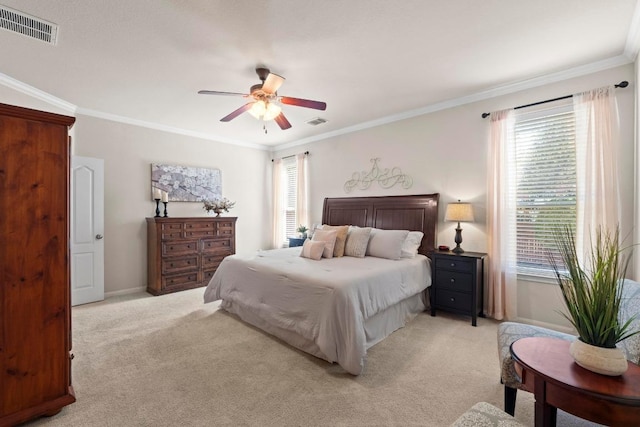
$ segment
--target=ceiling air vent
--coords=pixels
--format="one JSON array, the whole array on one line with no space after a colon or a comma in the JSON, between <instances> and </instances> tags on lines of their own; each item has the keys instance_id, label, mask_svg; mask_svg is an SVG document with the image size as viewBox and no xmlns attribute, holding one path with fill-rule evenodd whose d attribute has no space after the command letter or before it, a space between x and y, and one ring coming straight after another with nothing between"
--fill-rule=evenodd
<instances>
[{"instance_id":1,"label":"ceiling air vent","mask_svg":"<svg viewBox=\"0 0 640 427\"><path fill-rule=\"evenodd\" d=\"M0 28L4 29L54 45L56 45L58 29L58 25L4 6L0 4Z\"/></svg>"},{"instance_id":2,"label":"ceiling air vent","mask_svg":"<svg viewBox=\"0 0 640 427\"><path fill-rule=\"evenodd\" d=\"M314 126L328 122L326 121L328 120L318 117L306 121L307 124Z\"/></svg>"}]
</instances>

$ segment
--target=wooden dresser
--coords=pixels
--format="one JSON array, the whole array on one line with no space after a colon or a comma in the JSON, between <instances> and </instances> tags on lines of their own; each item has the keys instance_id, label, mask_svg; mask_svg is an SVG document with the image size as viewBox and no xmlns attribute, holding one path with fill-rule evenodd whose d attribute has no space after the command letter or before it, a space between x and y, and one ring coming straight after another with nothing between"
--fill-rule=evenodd
<instances>
[{"instance_id":1,"label":"wooden dresser","mask_svg":"<svg viewBox=\"0 0 640 427\"><path fill-rule=\"evenodd\" d=\"M0 426L13 426L42 415L53 415L76 400L71 384L71 326L69 248L69 178L70 156L68 130L75 118L0 104L0 271Z\"/></svg>"},{"instance_id":2,"label":"wooden dresser","mask_svg":"<svg viewBox=\"0 0 640 427\"><path fill-rule=\"evenodd\" d=\"M235 229L236 217L210 217L176 218L155 217L147 219L148 257L148 282L147 291L154 295L159 295L207 285L223 258L235 253Z\"/></svg>"}]
</instances>

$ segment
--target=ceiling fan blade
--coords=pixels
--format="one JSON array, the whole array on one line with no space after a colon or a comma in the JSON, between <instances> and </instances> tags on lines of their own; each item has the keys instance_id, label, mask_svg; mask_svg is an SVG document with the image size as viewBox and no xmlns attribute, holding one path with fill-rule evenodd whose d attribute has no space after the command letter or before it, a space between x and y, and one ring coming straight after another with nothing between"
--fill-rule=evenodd
<instances>
[{"instance_id":1,"label":"ceiling fan blade","mask_svg":"<svg viewBox=\"0 0 640 427\"><path fill-rule=\"evenodd\" d=\"M303 99L288 97L284 97L280 97L280 101L284 104L298 106L315 109L320 110L326 110L326 103L318 101Z\"/></svg>"},{"instance_id":2,"label":"ceiling fan blade","mask_svg":"<svg viewBox=\"0 0 640 427\"><path fill-rule=\"evenodd\" d=\"M245 97L250 95L247 94L240 93L226 92L217 91L205 90L201 90L197 92L199 93L197 94L214 95L235 96L241 96Z\"/></svg>"},{"instance_id":3,"label":"ceiling fan blade","mask_svg":"<svg viewBox=\"0 0 640 427\"><path fill-rule=\"evenodd\" d=\"M281 129L284 130L291 128L292 126L288 120L286 118L282 112L277 116L274 118L276 119L274 119Z\"/></svg>"},{"instance_id":4,"label":"ceiling fan blade","mask_svg":"<svg viewBox=\"0 0 640 427\"><path fill-rule=\"evenodd\" d=\"M262 91L268 94L274 94L280 87L284 83L285 78L274 73L270 73L267 77L262 87Z\"/></svg>"},{"instance_id":5,"label":"ceiling fan blade","mask_svg":"<svg viewBox=\"0 0 640 427\"><path fill-rule=\"evenodd\" d=\"M220 121L225 122L226 122L230 121L238 116L244 112L250 109L254 102L249 102L221 119Z\"/></svg>"}]
</instances>

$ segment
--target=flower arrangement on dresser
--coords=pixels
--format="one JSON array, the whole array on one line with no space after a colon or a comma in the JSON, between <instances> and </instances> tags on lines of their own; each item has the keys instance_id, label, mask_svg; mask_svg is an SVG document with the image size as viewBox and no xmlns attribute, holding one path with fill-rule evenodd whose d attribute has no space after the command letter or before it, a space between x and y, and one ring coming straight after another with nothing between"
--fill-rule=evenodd
<instances>
[{"instance_id":1,"label":"flower arrangement on dresser","mask_svg":"<svg viewBox=\"0 0 640 427\"><path fill-rule=\"evenodd\" d=\"M234 207L236 202L232 202L226 198L214 200L213 201L205 200L203 202L203 208L208 214L215 213L217 217L223 212L227 212Z\"/></svg>"}]
</instances>

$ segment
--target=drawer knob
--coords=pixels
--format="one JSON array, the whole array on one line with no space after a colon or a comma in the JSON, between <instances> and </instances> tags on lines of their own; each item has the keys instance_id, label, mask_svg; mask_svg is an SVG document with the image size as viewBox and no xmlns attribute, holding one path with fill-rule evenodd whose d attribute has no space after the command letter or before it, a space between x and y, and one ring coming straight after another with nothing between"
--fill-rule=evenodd
<instances>
[{"instance_id":1,"label":"drawer knob","mask_svg":"<svg viewBox=\"0 0 640 427\"><path fill-rule=\"evenodd\" d=\"M451 297L450 300L451 302L455 302L455 298Z\"/></svg>"},{"instance_id":2,"label":"drawer knob","mask_svg":"<svg viewBox=\"0 0 640 427\"><path fill-rule=\"evenodd\" d=\"M451 278L450 281L451 283L455 283L455 279L453 278Z\"/></svg>"},{"instance_id":3,"label":"drawer knob","mask_svg":"<svg viewBox=\"0 0 640 427\"><path fill-rule=\"evenodd\" d=\"M187 261L187 264L189 265L192 263L189 261Z\"/></svg>"},{"instance_id":4,"label":"drawer knob","mask_svg":"<svg viewBox=\"0 0 640 427\"><path fill-rule=\"evenodd\" d=\"M455 267L456 264L455 263L451 263L450 266L451 267Z\"/></svg>"},{"instance_id":5,"label":"drawer knob","mask_svg":"<svg viewBox=\"0 0 640 427\"><path fill-rule=\"evenodd\" d=\"M174 263L171 263L170 266L173 267L174 265Z\"/></svg>"}]
</instances>

